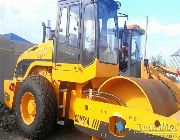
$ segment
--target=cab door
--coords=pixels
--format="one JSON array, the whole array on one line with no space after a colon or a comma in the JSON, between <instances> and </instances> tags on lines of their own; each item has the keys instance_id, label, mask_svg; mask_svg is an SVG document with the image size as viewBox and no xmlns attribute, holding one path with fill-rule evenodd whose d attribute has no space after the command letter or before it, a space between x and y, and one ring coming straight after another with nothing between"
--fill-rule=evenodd
<instances>
[{"instance_id":1,"label":"cab door","mask_svg":"<svg viewBox=\"0 0 180 140\"><path fill-rule=\"evenodd\" d=\"M58 13L59 20L57 22L57 33L56 37L57 36L55 44L55 63L57 70L58 68L58 66L62 64L59 63L70 64L78 64L79 62L80 51L79 50L79 41L80 17L80 6L78 2L77 4L73 4L66 6L61 6Z\"/></svg>"}]
</instances>

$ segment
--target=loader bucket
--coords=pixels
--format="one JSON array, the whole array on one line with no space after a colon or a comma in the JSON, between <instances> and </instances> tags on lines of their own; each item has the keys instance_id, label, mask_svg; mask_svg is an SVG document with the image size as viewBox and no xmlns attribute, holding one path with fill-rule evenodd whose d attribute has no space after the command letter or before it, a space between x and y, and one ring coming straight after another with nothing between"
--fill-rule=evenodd
<instances>
[{"instance_id":1,"label":"loader bucket","mask_svg":"<svg viewBox=\"0 0 180 140\"><path fill-rule=\"evenodd\" d=\"M138 110L143 110L156 113L157 114L165 116L169 116L176 112L177 110L176 102L173 96L167 87L165 86L160 82L155 80L149 79L130 78L117 76L119 77L114 77L106 81L100 86L99 91L99 92L103 92L112 94L118 97L125 103L127 107L132 108L134 108Z\"/></svg>"}]
</instances>

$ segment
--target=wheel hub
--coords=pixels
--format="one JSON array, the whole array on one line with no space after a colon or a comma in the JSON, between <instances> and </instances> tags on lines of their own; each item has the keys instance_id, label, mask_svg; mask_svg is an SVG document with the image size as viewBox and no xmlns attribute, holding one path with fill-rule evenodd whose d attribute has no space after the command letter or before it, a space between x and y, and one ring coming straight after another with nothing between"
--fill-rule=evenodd
<instances>
[{"instance_id":1,"label":"wheel hub","mask_svg":"<svg viewBox=\"0 0 180 140\"><path fill-rule=\"evenodd\" d=\"M34 100L30 100L28 103L28 108L27 108L29 116L30 115L35 115L35 101Z\"/></svg>"},{"instance_id":2,"label":"wheel hub","mask_svg":"<svg viewBox=\"0 0 180 140\"><path fill-rule=\"evenodd\" d=\"M35 118L36 114L36 104L35 99L31 92L25 92L21 99L20 109L21 113L21 116L25 124L30 125L32 124Z\"/></svg>"}]
</instances>

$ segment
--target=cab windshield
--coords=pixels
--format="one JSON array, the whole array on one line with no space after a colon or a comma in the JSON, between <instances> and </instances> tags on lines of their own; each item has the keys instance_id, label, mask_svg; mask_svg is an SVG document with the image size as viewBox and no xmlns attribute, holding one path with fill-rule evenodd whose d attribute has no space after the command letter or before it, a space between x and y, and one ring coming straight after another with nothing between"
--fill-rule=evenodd
<instances>
[{"instance_id":1,"label":"cab windshield","mask_svg":"<svg viewBox=\"0 0 180 140\"><path fill-rule=\"evenodd\" d=\"M99 58L100 62L115 64L117 64L118 60L118 47L117 28L117 12L115 8L110 8L112 7L108 6L102 2L99 2L98 5L98 10L99 18L98 16L99 32Z\"/></svg>"}]
</instances>

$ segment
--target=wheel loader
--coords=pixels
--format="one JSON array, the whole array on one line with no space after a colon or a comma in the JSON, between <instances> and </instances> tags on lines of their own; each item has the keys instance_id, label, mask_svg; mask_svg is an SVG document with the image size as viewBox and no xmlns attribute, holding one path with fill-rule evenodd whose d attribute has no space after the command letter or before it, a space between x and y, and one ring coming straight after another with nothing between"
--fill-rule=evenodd
<instances>
[{"instance_id":1,"label":"wheel loader","mask_svg":"<svg viewBox=\"0 0 180 140\"><path fill-rule=\"evenodd\" d=\"M51 38L44 43L32 47L26 51L18 58L13 78L9 80L4 78L4 91L2 92L4 103L11 109L15 109L17 117L17 123L22 131L28 136L34 138L41 139L57 125L55 124L65 125L72 121L77 129L92 136L92 139L96 140L107 139L105 140L133 139L143 140L148 139L171 139L178 140L180 137L180 132L179 105L176 99L176 95L172 94L170 89L158 80L151 79L147 78L127 76L119 76L119 63L120 47L117 10L122 6L113 0L58 0L58 6L57 23L55 31ZM143 67L147 68L144 62ZM179 91L175 94L179 95Z\"/></svg>"}]
</instances>

